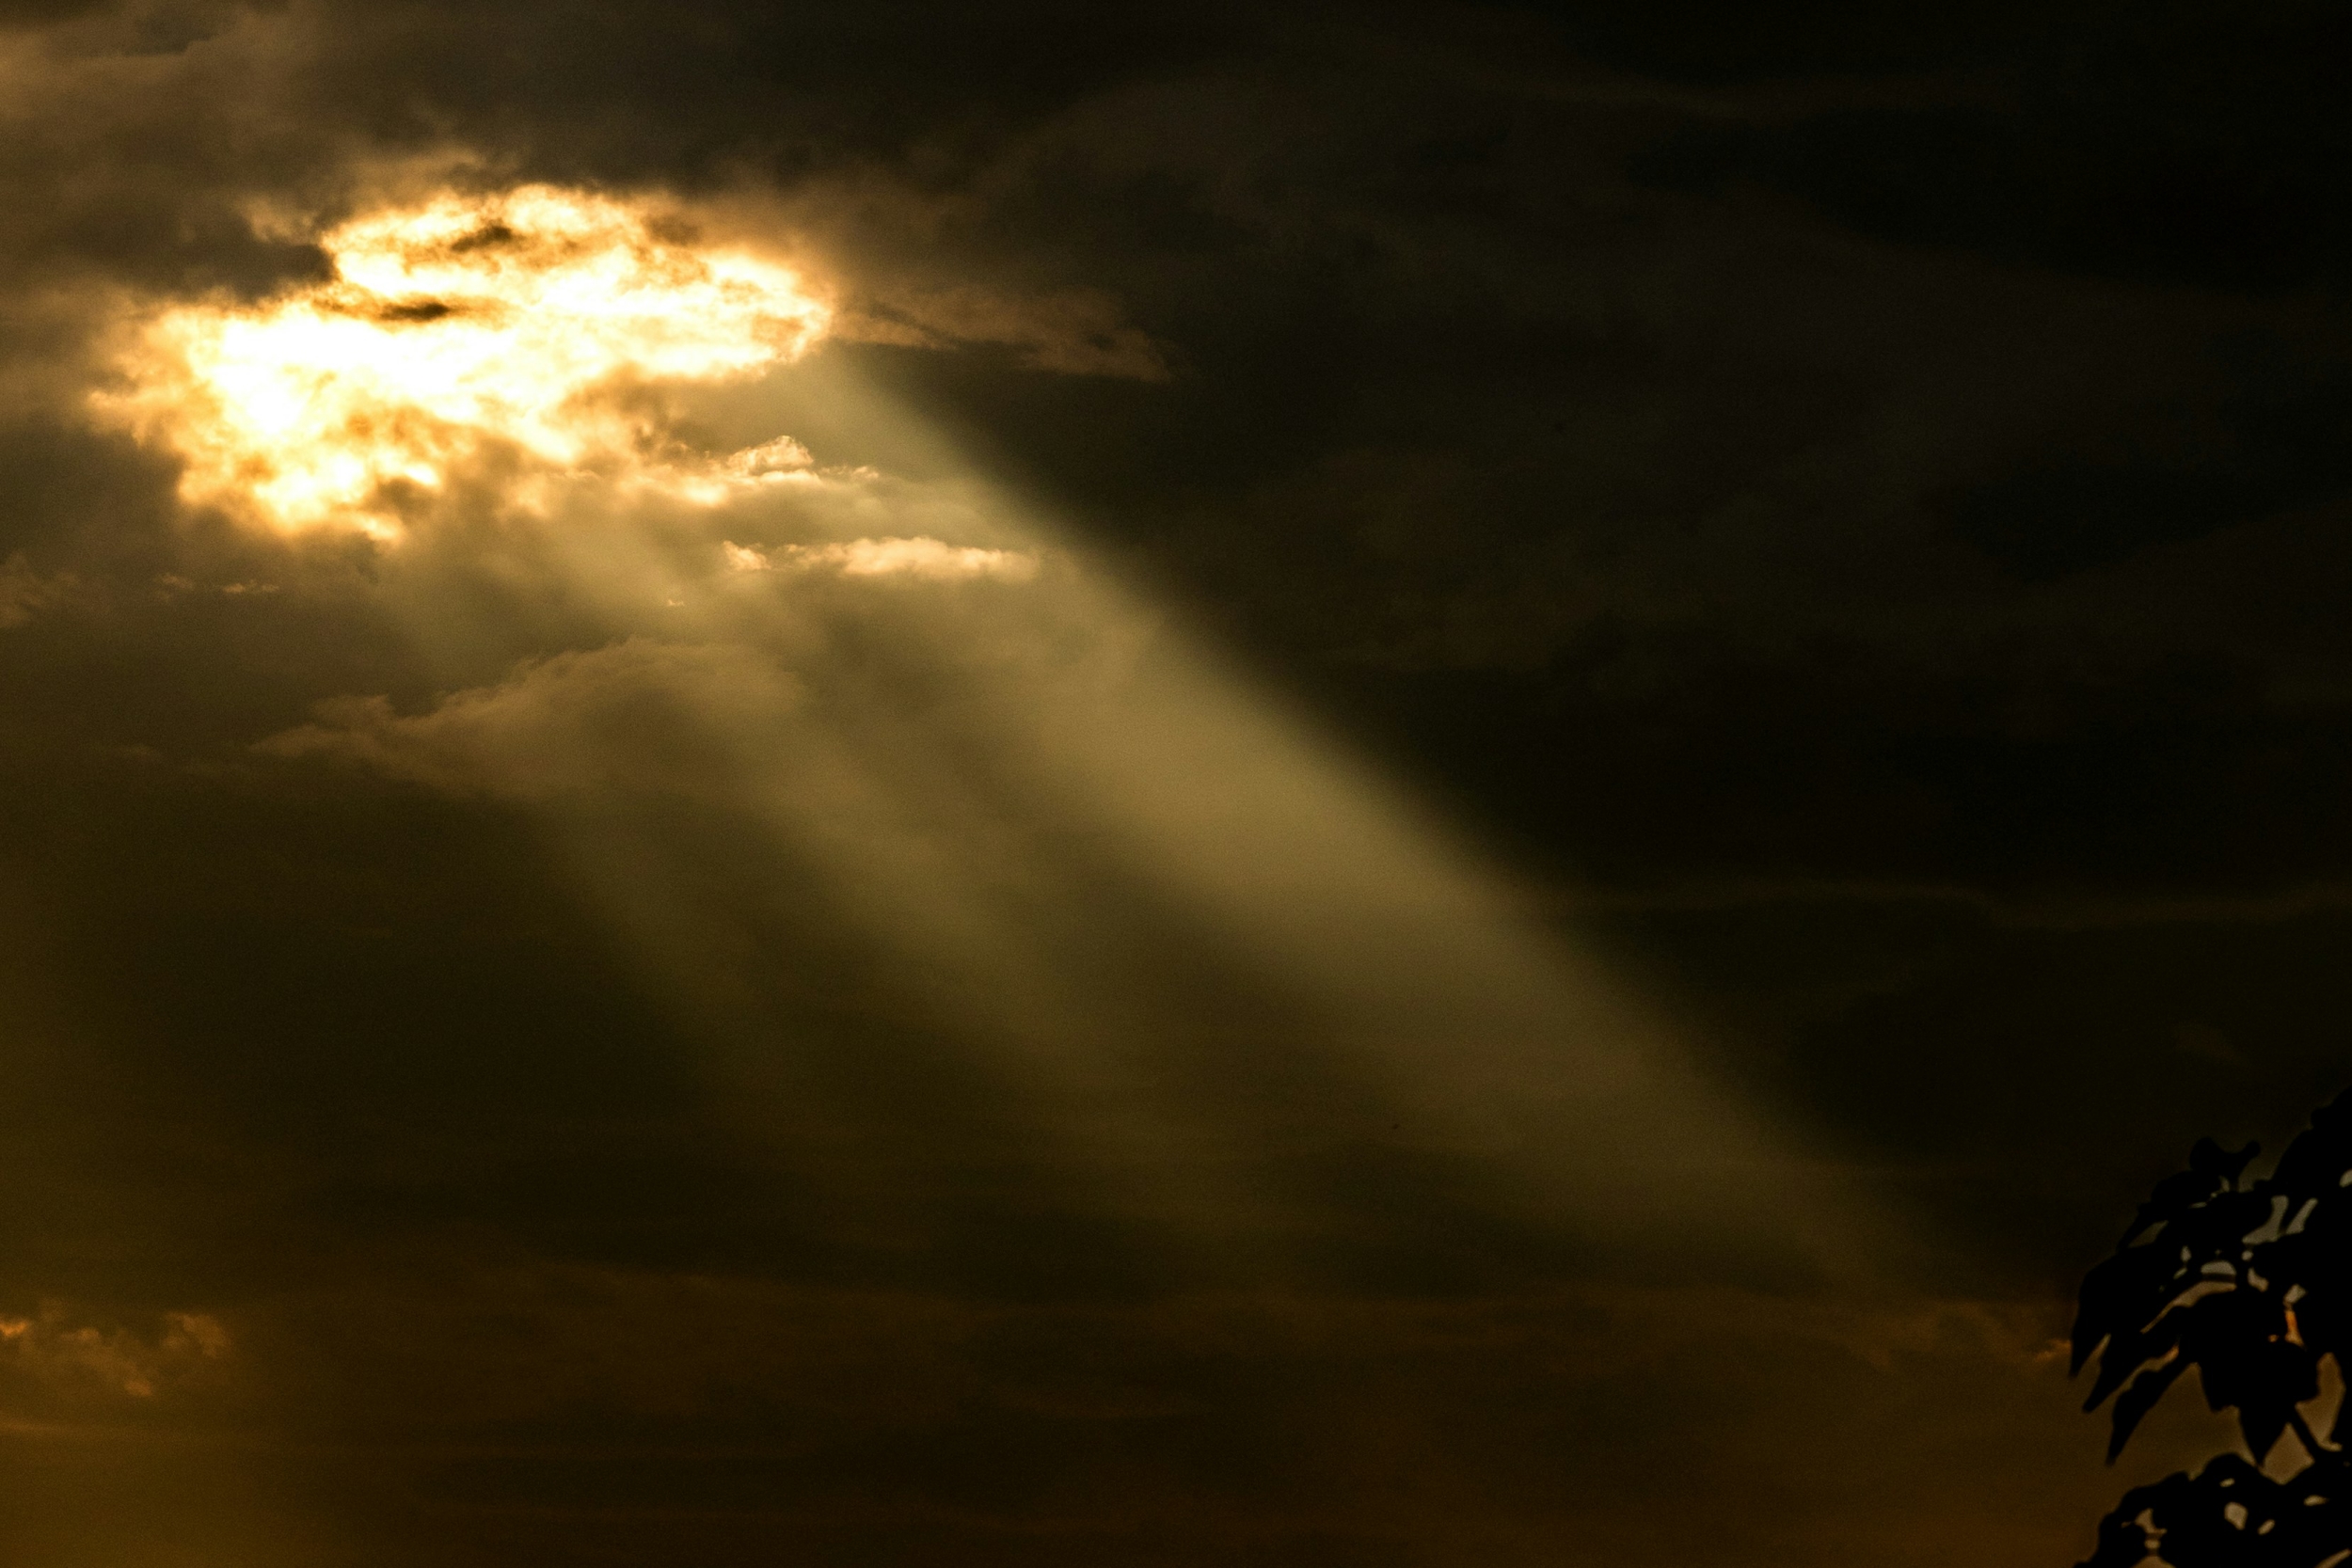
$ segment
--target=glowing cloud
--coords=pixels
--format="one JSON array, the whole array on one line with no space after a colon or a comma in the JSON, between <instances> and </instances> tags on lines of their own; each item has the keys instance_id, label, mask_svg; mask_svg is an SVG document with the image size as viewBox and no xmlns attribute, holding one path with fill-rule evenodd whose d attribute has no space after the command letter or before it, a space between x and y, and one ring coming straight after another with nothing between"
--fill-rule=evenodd
<instances>
[{"instance_id":1,"label":"glowing cloud","mask_svg":"<svg viewBox=\"0 0 2352 1568\"><path fill-rule=\"evenodd\" d=\"M730 571L830 570L850 578L902 577L932 580L977 578L1025 581L1037 576L1041 561L1037 552L952 546L930 536L857 539L813 546L788 546L771 551L727 542L723 545L723 557Z\"/></svg>"},{"instance_id":2,"label":"glowing cloud","mask_svg":"<svg viewBox=\"0 0 2352 1568\"><path fill-rule=\"evenodd\" d=\"M606 394L626 381L709 382L751 376L801 355L828 329L829 312L790 270L754 255L664 236L639 208L612 198L532 185L487 198L450 197L347 222L321 238L335 277L251 309L202 304L168 309L147 322L124 362L132 388L102 397L100 409L183 457L182 497L287 532L338 525L390 538L403 514L440 490L468 463L503 458L541 468L605 470L675 486L689 476L656 456L657 433ZM699 483L723 489L796 468L806 455L759 449L735 470L719 464Z\"/></svg>"},{"instance_id":3,"label":"glowing cloud","mask_svg":"<svg viewBox=\"0 0 2352 1568\"><path fill-rule=\"evenodd\" d=\"M231 1337L218 1320L208 1315L176 1312L166 1314L161 1333L145 1337L126 1329L108 1330L70 1323L63 1304L50 1302L34 1318L0 1318L0 1365L12 1365L51 1383L89 1384L140 1399L151 1397L165 1385L183 1378L202 1363L220 1360L231 1354Z\"/></svg>"}]
</instances>

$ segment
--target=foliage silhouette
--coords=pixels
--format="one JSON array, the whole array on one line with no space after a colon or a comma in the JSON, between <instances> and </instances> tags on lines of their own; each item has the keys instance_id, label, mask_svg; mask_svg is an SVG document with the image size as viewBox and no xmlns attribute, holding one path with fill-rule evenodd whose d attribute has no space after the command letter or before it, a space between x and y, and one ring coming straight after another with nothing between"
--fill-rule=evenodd
<instances>
[{"instance_id":1,"label":"foliage silhouette","mask_svg":"<svg viewBox=\"0 0 2352 1568\"><path fill-rule=\"evenodd\" d=\"M2244 1179L2259 1145L2232 1152L2201 1139L2186 1169L2160 1182L2107 1259L2085 1277L2072 1339L2074 1372L2096 1354L2099 1368L2085 1411L2113 1398L2110 1463L2167 1390L2194 1366L2210 1409L2233 1411L2249 1454L2218 1454L2193 1476L2184 1471L2128 1493L2101 1524L2096 1551L2077 1568L2137 1568L2151 1558L2175 1568L2322 1568L2352 1549L2352 1457L2333 1445L2333 1415L2318 1432L2300 1407L2319 1397L2321 1362L2333 1356L2341 1376L2352 1346L2352 1090L2319 1111L2266 1178ZM2300 1461L2281 1441L2290 1433L2301 1449Z\"/></svg>"}]
</instances>

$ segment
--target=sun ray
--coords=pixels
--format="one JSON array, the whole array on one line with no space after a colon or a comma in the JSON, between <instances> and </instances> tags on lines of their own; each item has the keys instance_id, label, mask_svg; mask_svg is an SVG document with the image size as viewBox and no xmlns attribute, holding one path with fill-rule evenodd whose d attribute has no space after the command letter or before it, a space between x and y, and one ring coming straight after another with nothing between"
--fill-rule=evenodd
<instances>
[{"instance_id":1,"label":"sun ray","mask_svg":"<svg viewBox=\"0 0 2352 1568\"><path fill-rule=\"evenodd\" d=\"M537 186L359 216L321 238L335 276L255 306L176 305L143 321L104 413L181 457L183 499L282 535L342 528L375 536L399 566L384 587L428 654L457 669L494 610L448 585L487 572L566 606L570 651L480 675L424 713L353 700L263 746L279 758L337 757L432 785L519 800L555 823L583 878L696 1009L726 990L701 958L737 941L702 887L747 866L801 867L838 919L897 962L891 984L1025 1099L1033 1134L1206 1255L1295 1202L1271 1187L1279 1140L1355 1138L1375 1121L1433 1159L1509 1175L1480 1199L1526 1222L1626 1242L1659 1229L1846 1267L1862 1217L1758 1123L1694 1073L1670 1031L1596 964L1524 916L1502 879L1412 800L973 474L921 482L827 464L787 434L732 453L689 444L648 390L744 382L788 368L823 338L828 308L792 269L748 250L703 245L622 199ZM723 867L667 828L675 801L730 823Z\"/></svg>"}]
</instances>

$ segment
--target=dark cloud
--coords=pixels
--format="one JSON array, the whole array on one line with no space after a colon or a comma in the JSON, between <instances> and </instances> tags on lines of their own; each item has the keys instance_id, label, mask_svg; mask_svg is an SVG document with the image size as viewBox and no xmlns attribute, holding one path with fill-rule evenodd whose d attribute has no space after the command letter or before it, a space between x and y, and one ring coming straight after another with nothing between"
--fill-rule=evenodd
<instances>
[{"instance_id":1,"label":"dark cloud","mask_svg":"<svg viewBox=\"0 0 2352 1568\"><path fill-rule=\"evenodd\" d=\"M2008 259L2130 279L2261 291L2285 290L2340 277L2343 254L2341 130L2325 112L2314 71L2344 41L2344 20L2327 7L2289 2L2219 14L2186 6L2158 8L2122 25L2110 13L2041 15L2033 48L1924 49L1913 58L1978 75L1971 102L1837 109L1777 124L1692 127L1652 153L1650 177L1686 187L1750 183L1797 196L1852 227L1902 243L1965 247Z\"/></svg>"},{"instance_id":2,"label":"dark cloud","mask_svg":"<svg viewBox=\"0 0 2352 1568\"><path fill-rule=\"evenodd\" d=\"M2046 1354L2074 1275L2196 1134L2277 1138L2345 1076L2338 1026L2352 669L2342 628L2346 383L2339 18L2290 3L2242 8L1476 7L8 6L0 17L0 1021L9 1053L0 1258L0 1552L39 1568L113 1564L1055 1561L1942 1563L2080 1553L2112 1487ZM557 570L631 506L580 481L570 535L500 513L496 461L411 512L429 524L399 552L331 533L279 540L175 500L173 460L91 415L141 308L265 298L326 276L320 226L383 199L532 180L668 193L708 232L786 243L841 287L842 341L760 388L630 394L689 457L793 435L830 481L667 531L604 576ZM1621 983L1771 1154L1673 1101L1641 1052L1622 1101L1578 1099L1597 1067L1524 1046L1523 941ZM1797 1169L1851 1200L1844 1262L1826 1264ZM1449 924L1398 894L1432 864L1460 870ZM1257 704L1305 771L1248 768ZM1022 571L950 573L962 549L1021 551ZM2161 1470L2201 1439L2185 1417L2141 1461ZM1081 593L1094 562L1139 601Z\"/></svg>"}]
</instances>

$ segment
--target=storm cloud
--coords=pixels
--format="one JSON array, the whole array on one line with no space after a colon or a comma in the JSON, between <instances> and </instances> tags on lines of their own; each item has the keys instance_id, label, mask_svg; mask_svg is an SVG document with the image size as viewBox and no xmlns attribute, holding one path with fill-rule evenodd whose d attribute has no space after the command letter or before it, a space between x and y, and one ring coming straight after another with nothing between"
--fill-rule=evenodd
<instances>
[{"instance_id":1,"label":"storm cloud","mask_svg":"<svg viewBox=\"0 0 2352 1568\"><path fill-rule=\"evenodd\" d=\"M1834 4L1272 7L100 4L0 4L0 1550L30 1567L832 1562L1945 1564L2079 1556L2116 1484L2050 1351L2074 1278L2197 1134L2278 1139L2346 1078L2338 979L2352 910L2352 644L2346 641L2345 134L2320 72L2344 41L2327 8L1984 7L1908 17ZM354 289L347 226L437 213L437 291ZM651 339L551 315L548 277L599 279ZM252 358L157 350L275 321L329 332ZM2131 1464L2169 1469L2211 1433L2176 1411ZM266 483L298 469L324 502L280 506Z\"/></svg>"}]
</instances>

